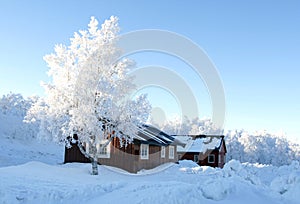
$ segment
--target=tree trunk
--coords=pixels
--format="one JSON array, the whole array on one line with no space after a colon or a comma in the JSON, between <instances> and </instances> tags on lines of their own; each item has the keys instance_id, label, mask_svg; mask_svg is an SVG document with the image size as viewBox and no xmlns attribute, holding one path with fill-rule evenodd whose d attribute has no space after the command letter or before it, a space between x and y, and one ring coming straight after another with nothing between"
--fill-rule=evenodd
<instances>
[{"instance_id":1,"label":"tree trunk","mask_svg":"<svg viewBox=\"0 0 300 204\"><path fill-rule=\"evenodd\" d=\"M94 159L94 157L91 163L92 163L92 175L98 175L98 168L97 159Z\"/></svg>"},{"instance_id":2,"label":"tree trunk","mask_svg":"<svg viewBox=\"0 0 300 204\"><path fill-rule=\"evenodd\" d=\"M87 153L80 142L78 141L77 145L79 148L81 152L86 158L90 159L92 166L92 173L90 174L94 175L98 175L98 169L97 156L89 156L91 155ZM92 155L96 155L96 147L91 146L91 151Z\"/></svg>"}]
</instances>

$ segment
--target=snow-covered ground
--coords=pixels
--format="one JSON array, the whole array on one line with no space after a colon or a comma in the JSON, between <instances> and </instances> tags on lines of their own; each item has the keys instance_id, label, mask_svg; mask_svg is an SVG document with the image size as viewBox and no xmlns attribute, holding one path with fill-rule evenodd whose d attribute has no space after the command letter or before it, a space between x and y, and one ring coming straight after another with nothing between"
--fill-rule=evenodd
<instances>
[{"instance_id":1,"label":"snow-covered ground","mask_svg":"<svg viewBox=\"0 0 300 204\"><path fill-rule=\"evenodd\" d=\"M8 146L1 145L0 192L0 203L121 203L231 203L290 203L299 203L300 183L300 169L299 162L294 162L288 166L278 167L254 164L243 164L234 160L227 163L224 169L216 169L208 167L200 167L192 161L182 161L178 164L166 164L155 169L142 171L137 174L131 174L116 168L99 165L99 176L90 175L91 165L78 163L66 164L57 164L63 161L61 153L63 151L59 145L55 151L54 145L49 149L41 144L37 145L36 143L19 144L15 142L15 151ZM6 151L7 147L12 150ZM7 155L9 151L11 155Z\"/></svg>"}]
</instances>

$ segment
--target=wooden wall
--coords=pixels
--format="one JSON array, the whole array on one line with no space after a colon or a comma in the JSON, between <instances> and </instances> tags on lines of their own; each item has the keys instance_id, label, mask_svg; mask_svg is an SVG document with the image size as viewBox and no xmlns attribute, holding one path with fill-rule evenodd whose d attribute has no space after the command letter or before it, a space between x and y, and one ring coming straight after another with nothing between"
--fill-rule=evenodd
<instances>
[{"instance_id":1,"label":"wooden wall","mask_svg":"<svg viewBox=\"0 0 300 204\"><path fill-rule=\"evenodd\" d=\"M75 162L86 163L90 163L91 161L87 158L80 152L79 148L76 144L74 145L70 148L65 147L64 162L65 163Z\"/></svg>"},{"instance_id":2,"label":"wooden wall","mask_svg":"<svg viewBox=\"0 0 300 204\"><path fill-rule=\"evenodd\" d=\"M98 161L100 164L117 167L125 170L132 173L135 173L143 169L151 169L156 167L164 163L171 162L175 162L177 161L176 154L176 146L174 146L174 159L169 159L169 149L167 146L166 149L165 158L161 158L161 148L162 147L158 146L149 145L149 158L147 159L141 159L140 154L140 145L136 144L131 144L126 147L119 148L117 144L116 147L113 144L115 143L111 143L110 149L111 153L110 154L110 158L99 158Z\"/></svg>"},{"instance_id":3,"label":"wooden wall","mask_svg":"<svg viewBox=\"0 0 300 204\"><path fill-rule=\"evenodd\" d=\"M179 160L190 160L194 161L194 155L199 155L199 160L198 164L201 166L205 166L218 167L223 168L223 167L225 163L225 159L224 161L225 156L225 152L224 151L220 152L217 150L212 150L214 151L209 151L204 154L199 154L199 152L195 152L177 153L181 155L181 159ZM209 163L208 160L208 155L211 154L215 155L215 162L213 163ZM218 160L219 158L219 153L221 156L221 162L220 164Z\"/></svg>"},{"instance_id":4,"label":"wooden wall","mask_svg":"<svg viewBox=\"0 0 300 204\"><path fill-rule=\"evenodd\" d=\"M135 173L143 169L151 169L156 167L164 163L171 162L177 162L176 146L174 146L174 159L169 159L169 149L167 146L165 149L165 158L161 158L161 147L159 146L149 145L149 159L141 159L140 154L140 144L130 144L126 147L120 147L119 141L115 138L110 144L110 158L99 158L98 163L100 164L117 167L125 170L132 173ZM88 163L91 161L85 157L80 151L77 145L75 144L70 148L65 148L65 156L64 163L73 162L77 162Z\"/></svg>"}]
</instances>

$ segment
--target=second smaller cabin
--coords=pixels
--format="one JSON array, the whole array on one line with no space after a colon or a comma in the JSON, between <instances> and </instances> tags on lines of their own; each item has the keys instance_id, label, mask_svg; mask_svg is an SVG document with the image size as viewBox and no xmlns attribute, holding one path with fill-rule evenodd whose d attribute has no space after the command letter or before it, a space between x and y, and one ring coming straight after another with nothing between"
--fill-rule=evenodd
<instances>
[{"instance_id":1,"label":"second smaller cabin","mask_svg":"<svg viewBox=\"0 0 300 204\"><path fill-rule=\"evenodd\" d=\"M223 135L189 135L185 136L176 136L175 138L187 145L183 146L177 146L178 160L191 160L197 163L201 166L205 166L218 167L223 168L226 161L226 154L227 152L224 137Z\"/></svg>"}]
</instances>

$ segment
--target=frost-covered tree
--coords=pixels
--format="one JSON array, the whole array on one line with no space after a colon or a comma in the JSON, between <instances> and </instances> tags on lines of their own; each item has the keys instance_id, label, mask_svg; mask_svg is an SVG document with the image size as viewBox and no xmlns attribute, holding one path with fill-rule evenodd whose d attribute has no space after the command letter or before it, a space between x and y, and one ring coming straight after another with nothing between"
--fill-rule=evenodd
<instances>
[{"instance_id":1,"label":"frost-covered tree","mask_svg":"<svg viewBox=\"0 0 300 204\"><path fill-rule=\"evenodd\" d=\"M225 136L227 147L227 160L235 159L244 162L257 163L266 164L270 164L278 166L289 164L294 160L300 160L300 145L294 142L287 139L285 135L280 135L271 134L265 131L257 131L251 134L243 130L238 131L228 131Z\"/></svg>"},{"instance_id":2,"label":"frost-covered tree","mask_svg":"<svg viewBox=\"0 0 300 204\"><path fill-rule=\"evenodd\" d=\"M173 120L169 120L164 123L164 124L160 126L164 131L170 134L177 135L192 135L205 134L209 135L216 134L220 134L221 130L214 125L211 119L207 118L201 118L203 119L198 118L198 117L191 120L189 118L185 117L182 119L176 116Z\"/></svg>"},{"instance_id":3,"label":"frost-covered tree","mask_svg":"<svg viewBox=\"0 0 300 204\"><path fill-rule=\"evenodd\" d=\"M0 137L4 136L9 139L19 139L24 141L34 139L37 132L38 126L34 124L28 124L23 122L26 113L33 103L34 103L38 100L38 96L33 96L25 98L20 94L10 93L0 97Z\"/></svg>"},{"instance_id":4,"label":"frost-covered tree","mask_svg":"<svg viewBox=\"0 0 300 204\"><path fill-rule=\"evenodd\" d=\"M26 120L31 121L39 121L41 127L40 136L44 137L51 132L51 139L58 142L65 141L66 137L76 134L79 140L78 145L82 152L91 160L93 169L92 174L98 174L97 165L97 144L105 142L106 146L114 136L118 138L121 146L131 143L138 130L147 120L151 108L144 95L140 96L135 99L128 97L135 87L128 73L134 66L134 62L126 58L120 59L122 52L116 45L119 29L117 17L112 17L104 22L100 29L98 26L98 21L92 16L87 30L81 30L75 33L69 46L63 45L55 45L55 53L43 57L50 69L48 73L52 79L52 82L43 84L46 94L45 100L35 103L28 112ZM80 143L86 143L89 147L89 152L85 152Z\"/></svg>"},{"instance_id":5,"label":"frost-covered tree","mask_svg":"<svg viewBox=\"0 0 300 204\"><path fill-rule=\"evenodd\" d=\"M10 114L18 116L23 116L23 118L26 114L26 111L30 108L33 103L37 101L39 97L37 96L33 96L26 98L24 98L21 94L9 93L10 94L3 95L0 99L0 112L2 112L4 114Z\"/></svg>"},{"instance_id":6,"label":"frost-covered tree","mask_svg":"<svg viewBox=\"0 0 300 204\"><path fill-rule=\"evenodd\" d=\"M194 118L190 123L191 131L190 129L189 134L193 135L198 134L205 134L210 135L219 134L223 132L223 130L222 130L215 125L211 119L207 118L201 118L203 119L198 118Z\"/></svg>"},{"instance_id":7,"label":"frost-covered tree","mask_svg":"<svg viewBox=\"0 0 300 204\"><path fill-rule=\"evenodd\" d=\"M167 120L164 124L160 125L160 127L161 129L169 134L174 135L186 135L189 133L190 129L190 122L188 118L186 117L185 116L182 120L180 117L173 117L175 118L171 120Z\"/></svg>"}]
</instances>

